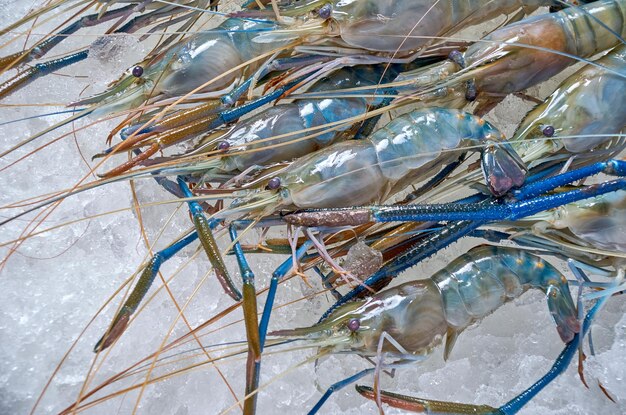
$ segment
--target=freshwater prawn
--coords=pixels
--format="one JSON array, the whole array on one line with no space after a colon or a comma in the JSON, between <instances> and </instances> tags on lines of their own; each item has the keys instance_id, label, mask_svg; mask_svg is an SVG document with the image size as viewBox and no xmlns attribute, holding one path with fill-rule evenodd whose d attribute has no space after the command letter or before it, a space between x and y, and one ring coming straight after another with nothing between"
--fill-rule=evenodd
<instances>
[{"instance_id":1,"label":"freshwater prawn","mask_svg":"<svg viewBox=\"0 0 626 415\"><path fill-rule=\"evenodd\" d=\"M461 91L469 101L478 100L481 104L478 114L484 114L509 94L522 91L552 77L579 60L583 60L617 45L626 34L626 27L623 23L621 17L626 9L626 3L621 0L600 0L582 6L566 8L558 12L530 17L496 30L461 53L455 53L448 61L405 73L389 86L397 88L408 87L410 91L423 89L425 94L416 93L414 97L431 105L457 106L466 104L456 98Z\"/></svg>"},{"instance_id":2,"label":"freshwater prawn","mask_svg":"<svg viewBox=\"0 0 626 415\"><path fill-rule=\"evenodd\" d=\"M281 208L340 207L381 202L413 182L439 170L448 161L456 159L469 144L488 154L483 159L483 169L487 183L494 194L503 194L511 188L523 184L525 173L525 168L508 146L503 135L489 123L482 119L460 111L440 108L417 110L398 117L372 134L368 139L337 143L294 161L285 170L268 181L266 190L255 191L234 200L230 208L218 213L217 217L224 217L233 212L257 212L264 216Z\"/></svg>"},{"instance_id":3,"label":"freshwater prawn","mask_svg":"<svg viewBox=\"0 0 626 415\"><path fill-rule=\"evenodd\" d=\"M446 339L444 358L448 358L459 334L468 327L496 310L505 303L518 297L530 288L542 290L546 295L551 316L555 321L558 333L564 343L570 342L581 329L566 278L553 266L533 254L515 249L490 246L478 246L453 261L443 269L433 274L430 278L408 282L376 294L368 299L351 302L336 309L322 321L310 327L275 331L269 335L304 341L311 346L320 346L319 356L329 353L355 353L365 357L384 356L385 360L409 362L422 360ZM438 408L444 413L454 413L455 403ZM320 402L310 413L315 413L326 399L322 398ZM497 408L491 408L492 413L497 413ZM479 413L486 413L483 408Z\"/></svg>"},{"instance_id":4,"label":"freshwater prawn","mask_svg":"<svg viewBox=\"0 0 626 415\"><path fill-rule=\"evenodd\" d=\"M141 327L142 323L140 322L138 322L137 328ZM206 309L206 302L203 302L203 308ZM284 322L282 325L283 327L287 327L287 326ZM218 403L217 402L215 407L219 407L220 404ZM133 352L131 350L127 350L128 354L129 353ZM149 402L149 399L144 399L145 402ZM158 402L158 397L153 398ZM214 395L212 394L206 394L209 395ZM238 368L239 370L237 371L242 371ZM216 394L220 392L215 392ZM186 389L184 388L179 388L182 389ZM152 383L152 379L150 382ZM101 334L101 333L102 332L98 333ZM210 403L213 404L213 402Z\"/></svg>"},{"instance_id":5,"label":"freshwater prawn","mask_svg":"<svg viewBox=\"0 0 626 415\"><path fill-rule=\"evenodd\" d=\"M520 1L516 0L476 0L457 2L434 0L423 1L373 0L342 1L337 0L304 0L279 8L280 16L285 17L286 23L299 30L296 34L313 37L340 38L346 45L370 51L381 52L391 52L401 55L419 50L434 42L437 38L447 36L461 28L471 26L504 15L520 13L520 15L529 14L541 6L555 5L553 1L545 0ZM267 36L261 35L255 41L260 42L275 38L292 36L287 29L286 33L278 32ZM270 16L271 11L261 12L244 12L237 14L245 16ZM289 22L289 18L295 19L293 23Z\"/></svg>"}]
</instances>

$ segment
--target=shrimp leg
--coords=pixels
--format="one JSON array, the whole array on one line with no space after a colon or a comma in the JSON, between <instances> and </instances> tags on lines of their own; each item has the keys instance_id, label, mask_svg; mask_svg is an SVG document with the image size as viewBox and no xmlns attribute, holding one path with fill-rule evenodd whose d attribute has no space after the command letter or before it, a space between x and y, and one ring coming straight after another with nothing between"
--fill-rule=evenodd
<instances>
[{"instance_id":1,"label":"shrimp leg","mask_svg":"<svg viewBox=\"0 0 626 415\"><path fill-rule=\"evenodd\" d=\"M196 201L190 200L188 203L190 212L200 240L207 255L215 271L217 277L225 292L236 301L240 301L243 297L232 280L220 254L216 241L212 233L212 229L211 222L204 216L204 212L200 204ZM186 198L190 198L194 197L184 180L178 176L178 184Z\"/></svg>"},{"instance_id":2,"label":"shrimp leg","mask_svg":"<svg viewBox=\"0 0 626 415\"><path fill-rule=\"evenodd\" d=\"M270 285L261 320L259 326L260 342L262 351L264 347L270 318L279 282L280 282L295 265L293 261L295 257L290 257L281 264L272 274ZM312 242L308 240L296 250L295 259L298 260L303 257L307 250L312 246Z\"/></svg>"},{"instance_id":3,"label":"shrimp leg","mask_svg":"<svg viewBox=\"0 0 626 415\"><path fill-rule=\"evenodd\" d=\"M244 414L254 414L256 409L257 394L256 391L258 387L261 362L261 344L259 332L256 293L254 281L255 277L247 262L237 236L236 227L231 224L229 231L231 239L234 243L234 251L240 269L243 282L243 301L242 305L243 309L248 347L248 351L246 369L246 384L245 395L250 397L244 399Z\"/></svg>"},{"instance_id":4,"label":"shrimp leg","mask_svg":"<svg viewBox=\"0 0 626 415\"><path fill-rule=\"evenodd\" d=\"M95 353L100 352L112 345L124 332L132 315L136 310L150 288L162 264L171 258L181 250L193 242L198 238L198 233L194 231L162 250L156 253L147 263L134 288L128 298L115 317L108 330L96 344L94 348Z\"/></svg>"},{"instance_id":5,"label":"shrimp leg","mask_svg":"<svg viewBox=\"0 0 626 415\"><path fill-rule=\"evenodd\" d=\"M329 387L315 405L308 413L308 415L313 415L317 413L321 408L326 401L330 398L333 393L338 391L343 388L357 381L367 375L375 371L375 368L369 368L361 371L349 377L335 383Z\"/></svg>"}]
</instances>

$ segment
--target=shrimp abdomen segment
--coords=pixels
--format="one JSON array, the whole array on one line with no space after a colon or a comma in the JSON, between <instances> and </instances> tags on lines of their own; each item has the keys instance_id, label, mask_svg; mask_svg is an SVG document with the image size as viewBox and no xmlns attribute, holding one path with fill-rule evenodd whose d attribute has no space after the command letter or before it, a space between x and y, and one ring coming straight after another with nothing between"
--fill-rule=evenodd
<instances>
[{"instance_id":1,"label":"shrimp abdomen segment","mask_svg":"<svg viewBox=\"0 0 626 415\"><path fill-rule=\"evenodd\" d=\"M290 194L293 204L301 208L316 207L343 207L369 203L373 200L381 200L386 193L388 182L378 165L375 149L368 140L338 143L298 160L298 164L293 166L285 176L284 183L289 183Z\"/></svg>"},{"instance_id":2,"label":"shrimp abdomen segment","mask_svg":"<svg viewBox=\"0 0 626 415\"><path fill-rule=\"evenodd\" d=\"M566 280L558 270L537 256L516 249L486 246L475 249L453 261L449 266L432 277L441 291L446 319L449 325L457 331L461 331L476 321L490 314L505 303L517 297L530 288L539 289L546 293L549 309L557 325L557 330L564 342L570 341L580 328L576 317L576 313Z\"/></svg>"},{"instance_id":3,"label":"shrimp abdomen segment","mask_svg":"<svg viewBox=\"0 0 626 415\"><path fill-rule=\"evenodd\" d=\"M412 171L440 158L446 150L458 149L463 142L470 141L482 141L496 131L494 127L479 118L460 111L440 108L414 111L389 123L371 136L370 140L375 146L382 172L389 180L398 180L406 176ZM450 157L455 157L456 152L450 152ZM500 133L492 137L499 140Z\"/></svg>"}]
</instances>

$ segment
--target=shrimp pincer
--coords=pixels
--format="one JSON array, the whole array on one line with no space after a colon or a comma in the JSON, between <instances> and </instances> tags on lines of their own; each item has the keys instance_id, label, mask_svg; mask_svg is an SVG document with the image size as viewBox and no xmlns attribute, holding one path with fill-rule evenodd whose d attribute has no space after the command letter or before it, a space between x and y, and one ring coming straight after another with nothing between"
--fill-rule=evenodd
<instances>
[{"instance_id":1,"label":"shrimp pincer","mask_svg":"<svg viewBox=\"0 0 626 415\"><path fill-rule=\"evenodd\" d=\"M559 336L567 344L580 330L580 325L566 278L553 266L536 255L517 249L484 245L475 248L451 262L447 267L437 272L428 279L415 280L381 292L370 298L345 304L338 308L325 319L311 327L274 331L269 335L306 340L333 353L355 353L365 356L376 356L382 333L387 333L397 344L383 342L382 353L402 359L411 359L411 356L427 355L446 338L444 357L448 358L459 333L486 316L496 311L502 305L520 296L529 289L538 289L545 293L551 315L555 322ZM405 350L399 350L398 345Z\"/></svg>"},{"instance_id":2,"label":"shrimp pincer","mask_svg":"<svg viewBox=\"0 0 626 415\"><path fill-rule=\"evenodd\" d=\"M500 196L513 187L523 185L526 170L523 164L505 141L504 135L483 119L461 111L439 108L426 110L418 110L402 115L375 132L367 139L337 143L295 161L283 172L271 179L266 190L256 191L234 200L232 206L218 214L259 211L266 214L282 207L312 208L329 207L343 207L372 203L380 203L410 184L440 169L442 165L458 158L469 146L482 152L483 171L490 190Z\"/></svg>"}]
</instances>

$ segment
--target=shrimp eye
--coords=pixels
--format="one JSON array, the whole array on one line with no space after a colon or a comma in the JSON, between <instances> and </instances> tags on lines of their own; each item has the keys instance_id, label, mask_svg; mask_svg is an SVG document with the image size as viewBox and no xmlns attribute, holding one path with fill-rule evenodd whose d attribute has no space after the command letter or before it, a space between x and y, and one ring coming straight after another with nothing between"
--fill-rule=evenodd
<instances>
[{"instance_id":1,"label":"shrimp eye","mask_svg":"<svg viewBox=\"0 0 626 415\"><path fill-rule=\"evenodd\" d=\"M225 151L229 149L230 145L230 143L226 141L222 141L218 143L217 148L217 149L221 151Z\"/></svg>"},{"instance_id":2,"label":"shrimp eye","mask_svg":"<svg viewBox=\"0 0 626 415\"><path fill-rule=\"evenodd\" d=\"M553 126L549 125L548 125L543 128L542 133L545 137L553 137L555 133L555 129Z\"/></svg>"},{"instance_id":3,"label":"shrimp eye","mask_svg":"<svg viewBox=\"0 0 626 415\"><path fill-rule=\"evenodd\" d=\"M350 320L349 321L347 325L348 329L352 332L356 332L360 327L360 322L358 319L354 318Z\"/></svg>"},{"instance_id":4,"label":"shrimp eye","mask_svg":"<svg viewBox=\"0 0 626 415\"><path fill-rule=\"evenodd\" d=\"M448 58L449 59L454 62L458 64L459 66L463 67L465 66L464 57L463 53L462 53L458 50L454 50L449 53Z\"/></svg>"},{"instance_id":5,"label":"shrimp eye","mask_svg":"<svg viewBox=\"0 0 626 415\"><path fill-rule=\"evenodd\" d=\"M273 178L268 181L267 189L270 190L275 190L279 188L281 184L281 182L280 178L276 177Z\"/></svg>"},{"instance_id":6,"label":"shrimp eye","mask_svg":"<svg viewBox=\"0 0 626 415\"><path fill-rule=\"evenodd\" d=\"M142 66L134 66L132 70L132 75L137 78L140 78L143 74L144 70Z\"/></svg>"},{"instance_id":7,"label":"shrimp eye","mask_svg":"<svg viewBox=\"0 0 626 415\"><path fill-rule=\"evenodd\" d=\"M471 102L475 101L478 95L477 89L475 84L472 80L467 83L467 87L465 96L467 101Z\"/></svg>"},{"instance_id":8,"label":"shrimp eye","mask_svg":"<svg viewBox=\"0 0 626 415\"><path fill-rule=\"evenodd\" d=\"M328 19L331 15L332 11L332 5L329 3L327 3L318 10L318 14L320 18L324 19Z\"/></svg>"}]
</instances>

